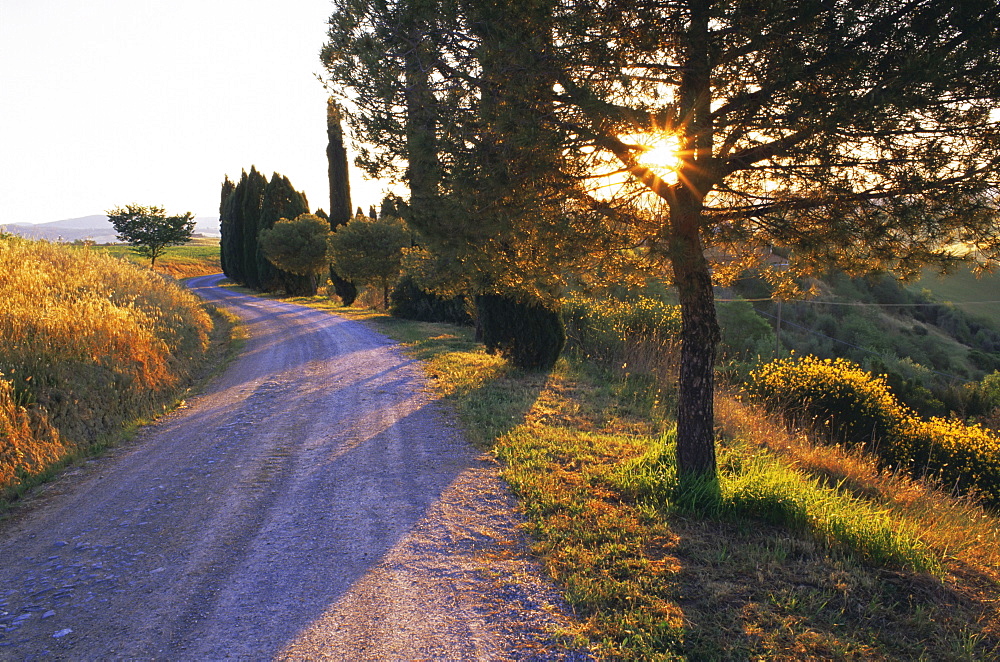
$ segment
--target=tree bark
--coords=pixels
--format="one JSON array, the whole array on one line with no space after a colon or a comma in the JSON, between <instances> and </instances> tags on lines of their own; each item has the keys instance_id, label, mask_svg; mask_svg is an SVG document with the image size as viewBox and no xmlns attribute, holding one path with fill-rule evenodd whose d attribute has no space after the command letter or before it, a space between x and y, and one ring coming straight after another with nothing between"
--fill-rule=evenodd
<instances>
[{"instance_id":1,"label":"tree bark","mask_svg":"<svg viewBox=\"0 0 1000 662\"><path fill-rule=\"evenodd\" d=\"M720 334L716 313L710 269L701 240L702 214L705 197L715 184L715 166L713 158L713 132L711 112L711 50L708 37L710 0L688 0L690 15L689 29L685 37L686 61L679 92L683 115L688 118L682 138L681 164L678 185L674 187L670 207L669 251L680 301L682 320L682 342L678 410L677 441L678 478L682 484L717 484L714 426L714 367ZM688 496L698 499L699 492L691 492Z\"/></svg>"},{"instance_id":2,"label":"tree bark","mask_svg":"<svg viewBox=\"0 0 1000 662\"><path fill-rule=\"evenodd\" d=\"M677 449L678 475L682 483L689 480L716 479L716 463L714 429L714 367L720 335L715 306L711 275L700 238L700 202L689 199L679 201L671 210L671 234L670 257L680 301L682 320L682 340L677 421Z\"/></svg>"}]
</instances>

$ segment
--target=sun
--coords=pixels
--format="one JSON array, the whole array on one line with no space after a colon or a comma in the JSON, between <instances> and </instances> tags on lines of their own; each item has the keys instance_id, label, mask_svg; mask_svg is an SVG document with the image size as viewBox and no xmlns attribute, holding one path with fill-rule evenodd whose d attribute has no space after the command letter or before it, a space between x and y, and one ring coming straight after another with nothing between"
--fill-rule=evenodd
<instances>
[{"instance_id":1,"label":"sun","mask_svg":"<svg viewBox=\"0 0 1000 662\"><path fill-rule=\"evenodd\" d=\"M659 134L653 135L647 134L635 137L635 143L643 148L643 152L637 157L638 162L652 170L664 180L677 181L677 171L681 165L681 160L678 154L681 146L676 136L669 134Z\"/></svg>"}]
</instances>

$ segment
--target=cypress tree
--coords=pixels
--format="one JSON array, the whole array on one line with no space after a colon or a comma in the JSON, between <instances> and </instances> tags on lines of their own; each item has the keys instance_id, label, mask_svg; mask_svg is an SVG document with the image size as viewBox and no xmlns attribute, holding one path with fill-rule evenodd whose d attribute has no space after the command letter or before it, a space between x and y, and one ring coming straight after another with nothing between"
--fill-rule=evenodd
<instances>
[{"instance_id":1,"label":"cypress tree","mask_svg":"<svg viewBox=\"0 0 1000 662\"><path fill-rule=\"evenodd\" d=\"M382 218L387 216L391 216L401 218L405 218L406 216L403 210L402 200L392 194L387 194L383 199L379 210L378 217Z\"/></svg>"},{"instance_id":2,"label":"cypress tree","mask_svg":"<svg viewBox=\"0 0 1000 662\"><path fill-rule=\"evenodd\" d=\"M234 282L245 285L244 261L243 257L245 225L243 221L243 202L247 188L248 174L243 170L239 183L234 186L232 191L225 199L221 214L221 228L222 236L220 249L224 255L225 273L228 278Z\"/></svg>"},{"instance_id":3,"label":"cypress tree","mask_svg":"<svg viewBox=\"0 0 1000 662\"><path fill-rule=\"evenodd\" d=\"M348 162L342 124L342 111L331 97L328 101L327 123L328 139L327 153L330 196L330 210L329 219L331 231L351 220L351 207ZM330 279L335 291L345 306L350 306L357 297L357 287L350 281L339 276L331 265L330 272Z\"/></svg>"},{"instance_id":4,"label":"cypress tree","mask_svg":"<svg viewBox=\"0 0 1000 662\"><path fill-rule=\"evenodd\" d=\"M257 232L263 229L271 229L280 218L294 219L300 215L309 213L309 207L305 194L295 190L287 177L274 173L263 191L261 209ZM265 291L276 291L283 288L290 295L310 296L315 294L319 280L313 276L302 276L280 270L270 263L259 246L259 242L255 242L254 256L261 289Z\"/></svg>"},{"instance_id":5,"label":"cypress tree","mask_svg":"<svg viewBox=\"0 0 1000 662\"><path fill-rule=\"evenodd\" d=\"M258 249L257 241L261 220L261 207L265 188L267 184L266 178L252 166L246 182L246 186L242 202L243 224L243 238L241 256L243 264L243 273L245 285L258 291L263 289L257 257Z\"/></svg>"},{"instance_id":6,"label":"cypress tree","mask_svg":"<svg viewBox=\"0 0 1000 662\"><path fill-rule=\"evenodd\" d=\"M327 151L330 201L330 209L329 218L331 225L331 229L348 222L351 218L351 202L347 154L342 126L342 111L331 97L328 101L327 123L328 141Z\"/></svg>"},{"instance_id":7,"label":"cypress tree","mask_svg":"<svg viewBox=\"0 0 1000 662\"><path fill-rule=\"evenodd\" d=\"M223 272L227 277L231 277L227 267L228 257L231 247L227 244L231 243L232 228L227 226L226 212L227 202L228 198L232 195L235 189L235 184L226 176L221 188L221 195L219 211L220 221L220 259Z\"/></svg>"}]
</instances>

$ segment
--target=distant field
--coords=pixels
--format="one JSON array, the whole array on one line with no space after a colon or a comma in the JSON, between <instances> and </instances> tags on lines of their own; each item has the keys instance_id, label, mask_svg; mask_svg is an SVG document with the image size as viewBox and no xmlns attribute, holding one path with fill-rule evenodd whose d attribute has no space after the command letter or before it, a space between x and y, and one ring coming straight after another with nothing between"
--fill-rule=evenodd
<instances>
[{"instance_id":1,"label":"distant field","mask_svg":"<svg viewBox=\"0 0 1000 662\"><path fill-rule=\"evenodd\" d=\"M994 326L1000 326L1000 274L985 274L978 278L967 268L945 276L940 276L928 269L915 285L916 289L929 289L940 300L952 303L970 315L990 320Z\"/></svg>"},{"instance_id":2,"label":"distant field","mask_svg":"<svg viewBox=\"0 0 1000 662\"><path fill-rule=\"evenodd\" d=\"M167 248L167 253L158 259L155 267L156 271L178 278L185 278L221 272L219 238L195 238L186 245ZM112 255L125 258L140 265L149 266L150 259L138 256L126 245L118 244L114 245L101 245L94 247Z\"/></svg>"}]
</instances>

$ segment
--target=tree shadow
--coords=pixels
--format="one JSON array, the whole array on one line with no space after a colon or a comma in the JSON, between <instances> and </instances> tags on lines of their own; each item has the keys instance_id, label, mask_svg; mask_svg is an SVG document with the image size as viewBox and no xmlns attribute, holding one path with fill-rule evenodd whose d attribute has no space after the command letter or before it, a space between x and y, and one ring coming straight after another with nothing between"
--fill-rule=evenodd
<instances>
[{"instance_id":1,"label":"tree shadow","mask_svg":"<svg viewBox=\"0 0 1000 662\"><path fill-rule=\"evenodd\" d=\"M691 659L735 660L756 659L923 659L927 654L938 659L988 659L1000 650L1000 634L996 626L997 606L985 593L977 596L930 575L875 567L829 549L808 538L759 521L726 522L675 518L669 524L678 538L667 552L677 560L679 569L671 580L685 621L684 653Z\"/></svg>"}]
</instances>

